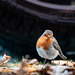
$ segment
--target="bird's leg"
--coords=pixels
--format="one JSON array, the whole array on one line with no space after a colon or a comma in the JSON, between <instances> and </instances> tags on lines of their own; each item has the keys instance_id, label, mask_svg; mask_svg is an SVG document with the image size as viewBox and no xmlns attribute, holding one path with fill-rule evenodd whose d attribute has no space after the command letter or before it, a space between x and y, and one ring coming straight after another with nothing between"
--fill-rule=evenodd
<instances>
[{"instance_id":1,"label":"bird's leg","mask_svg":"<svg viewBox=\"0 0 75 75\"><path fill-rule=\"evenodd\" d=\"M44 66L47 60L46 58L43 64Z\"/></svg>"},{"instance_id":2,"label":"bird's leg","mask_svg":"<svg viewBox=\"0 0 75 75\"><path fill-rule=\"evenodd\" d=\"M53 66L54 64L54 58L53 60Z\"/></svg>"},{"instance_id":3,"label":"bird's leg","mask_svg":"<svg viewBox=\"0 0 75 75\"><path fill-rule=\"evenodd\" d=\"M46 58L43 64L42 68L42 70L47 60Z\"/></svg>"}]
</instances>

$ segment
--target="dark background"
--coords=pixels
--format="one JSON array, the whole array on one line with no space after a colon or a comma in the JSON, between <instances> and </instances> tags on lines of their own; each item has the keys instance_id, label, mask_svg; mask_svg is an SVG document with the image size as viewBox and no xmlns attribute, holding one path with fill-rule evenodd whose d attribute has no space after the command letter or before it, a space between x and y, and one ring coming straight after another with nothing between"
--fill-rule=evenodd
<instances>
[{"instance_id":1,"label":"dark background","mask_svg":"<svg viewBox=\"0 0 75 75\"><path fill-rule=\"evenodd\" d=\"M65 55L69 58L67 59L75 59L75 29L75 15L74 11L69 13L67 12L63 12L62 10L50 9L34 5L33 5L22 0L21 1L19 0L18 1L12 0L14 1L10 0L1 0L0 3L0 48L1 54L6 53L12 56L13 57L17 57L15 56L21 57L27 54L28 54L32 57L30 58L36 58L41 59L38 55L36 51L36 42L37 40L43 32L47 29L49 29L53 31L54 33L54 37L58 40L59 44L61 47L64 54ZM37 11L40 13L42 12L43 14L43 16L42 16L39 14L37 14ZM67 22L66 20L66 22L64 22L65 20L65 19L62 18L66 17ZM60 18L61 20L63 19L63 22L61 22L60 23ZM34 9L36 11L34 14L33 11ZM67 21L70 19L72 21ZM59 59L60 59L60 57L56 58ZM67 3L69 3L68 0ZM32 11L30 11L31 9ZM48 16L49 14L49 18ZM64 3L65 5L65 2Z\"/></svg>"}]
</instances>

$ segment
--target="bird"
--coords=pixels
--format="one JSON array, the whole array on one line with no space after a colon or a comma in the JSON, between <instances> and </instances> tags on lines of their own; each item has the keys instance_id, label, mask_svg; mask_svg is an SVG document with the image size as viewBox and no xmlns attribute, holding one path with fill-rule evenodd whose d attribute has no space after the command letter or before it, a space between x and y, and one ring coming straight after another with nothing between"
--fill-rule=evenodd
<instances>
[{"instance_id":1,"label":"bird","mask_svg":"<svg viewBox=\"0 0 75 75\"><path fill-rule=\"evenodd\" d=\"M50 30L45 30L43 34L41 35L37 41L36 45L36 49L38 54L40 57L45 59L44 63L44 65L47 59L50 60L52 60L56 58L58 56L59 56L63 59L65 59L63 60L67 59L66 55L65 57L56 39L53 35L53 32ZM54 64L54 61L53 62Z\"/></svg>"}]
</instances>

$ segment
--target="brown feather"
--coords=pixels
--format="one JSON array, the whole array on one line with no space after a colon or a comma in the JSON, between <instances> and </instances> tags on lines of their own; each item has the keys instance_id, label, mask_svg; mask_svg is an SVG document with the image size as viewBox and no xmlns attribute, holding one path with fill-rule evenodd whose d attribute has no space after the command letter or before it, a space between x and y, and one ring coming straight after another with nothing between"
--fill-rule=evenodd
<instances>
[{"instance_id":1,"label":"brown feather","mask_svg":"<svg viewBox=\"0 0 75 75\"><path fill-rule=\"evenodd\" d=\"M66 59L68 58L64 56L62 51L56 39L53 41L53 47L54 45L55 49L59 51L59 55L62 59Z\"/></svg>"}]
</instances>

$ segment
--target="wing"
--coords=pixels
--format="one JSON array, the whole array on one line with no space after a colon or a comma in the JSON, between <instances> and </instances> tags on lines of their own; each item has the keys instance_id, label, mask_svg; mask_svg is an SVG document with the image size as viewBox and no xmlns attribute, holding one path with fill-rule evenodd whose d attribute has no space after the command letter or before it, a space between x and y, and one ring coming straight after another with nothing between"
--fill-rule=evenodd
<instances>
[{"instance_id":1,"label":"wing","mask_svg":"<svg viewBox=\"0 0 75 75\"><path fill-rule=\"evenodd\" d=\"M61 49L56 39L54 37L53 45L55 49L59 51L59 56L63 59L67 59L63 54Z\"/></svg>"}]
</instances>

